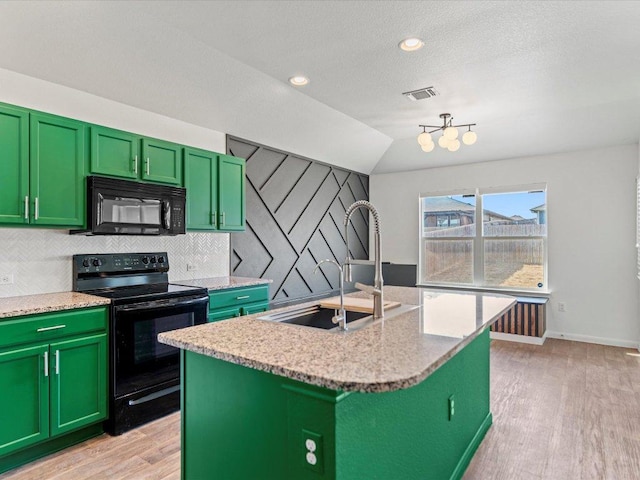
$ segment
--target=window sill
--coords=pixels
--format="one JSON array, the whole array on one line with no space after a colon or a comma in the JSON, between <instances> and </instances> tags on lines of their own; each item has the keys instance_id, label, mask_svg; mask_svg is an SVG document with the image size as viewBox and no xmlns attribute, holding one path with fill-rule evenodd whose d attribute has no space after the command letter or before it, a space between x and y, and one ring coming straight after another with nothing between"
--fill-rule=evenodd
<instances>
[{"instance_id":1,"label":"window sill","mask_svg":"<svg viewBox=\"0 0 640 480\"><path fill-rule=\"evenodd\" d=\"M482 292L502 294L525 297L541 297L546 298L550 297L552 292L548 290L524 290L500 288L483 287L475 286L450 285L436 284L417 284L416 287L444 290L449 290Z\"/></svg>"}]
</instances>

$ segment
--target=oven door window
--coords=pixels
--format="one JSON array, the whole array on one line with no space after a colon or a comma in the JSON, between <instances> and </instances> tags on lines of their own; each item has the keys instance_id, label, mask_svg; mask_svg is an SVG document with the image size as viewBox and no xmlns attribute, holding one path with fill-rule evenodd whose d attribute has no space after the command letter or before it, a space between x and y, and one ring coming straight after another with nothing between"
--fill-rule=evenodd
<instances>
[{"instance_id":1,"label":"oven door window","mask_svg":"<svg viewBox=\"0 0 640 480\"><path fill-rule=\"evenodd\" d=\"M184 307L171 307L138 309L131 305L116 309L115 326L115 386L116 396L135 392L149 386L159 384L179 377L179 349L160 343L157 339L158 333L192 326L206 321L207 307L206 301L203 305Z\"/></svg>"}]
</instances>

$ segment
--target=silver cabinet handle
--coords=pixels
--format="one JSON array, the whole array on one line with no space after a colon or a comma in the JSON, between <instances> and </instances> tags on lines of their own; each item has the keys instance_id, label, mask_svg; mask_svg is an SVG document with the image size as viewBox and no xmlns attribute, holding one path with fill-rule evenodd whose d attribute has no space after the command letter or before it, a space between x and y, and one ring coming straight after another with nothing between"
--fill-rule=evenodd
<instances>
[{"instance_id":1,"label":"silver cabinet handle","mask_svg":"<svg viewBox=\"0 0 640 480\"><path fill-rule=\"evenodd\" d=\"M28 219L29 217L29 196L25 196L24 203L25 210L24 215L24 219Z\"/></svg>"},{"instance_id":2,"label":"silver cabinet handle","mask_svg":"<svg viewBox=\"0 0 640 480\"><path fill-rule=\"evenodd\" d=\"M243 295L245 296L240 296L236 297L236 300L241 300L245 299L250 298L250 295Z\"/></svg>"},{"instance_id":3,"label":"silver cabinet handle","mask_svg":"<svg viewBox=\"0 0 640 480\"><path fill-rule=\"evenodd\" d=\"M39 198L37 197L35 197L35 220L38 220L39 216Z\"/></svg>"},{"instance_id":4,"label":"silver cabinet handle","mask_svg":"<svg viewBox=\"0 0 640 480\"><path fill-rule=\"evenodd\" d=\"M136 174L137 176L138 170L138 157L139 156L135 155L133 161L134 174Z\"/></svg>"},{"instance_id":5,"label":"silver cabinet handle","mask_svg":"<svg viewBox=\"0 0 640 480\"><path fill-rule=\"evenodd\" d=\"M57 325L55 326L38 328L36 331L38 332L42 332L54 330L61 329L66 327L66 325Z\"/></svg>"},{"instance_id":6,"label":"silver cabinet handle","mask_svg":"<svg viewBox=\"0 0 640 480\"><path fill-rule=\"evenodd\" d=\"M146 175L149 176L150 174L150 159L148 156L146 159Z\"/></svg>"},{"instance_id":7,"label":"silver cabinet handle","mask_svg":"<svg viewBox=\"0 0 640 480\"><path fill-rule=\"evenodd\" d=\"M217 213L215 210L212 214L212 225L215 227L217 223Z\"/></svg>"},{"instance_id":8,"label":"silver cabinet handle","mask_svg":"<svg viewBox=\"0 0 640 480\"><path fill-rule=\"evenodd\" d=\"M225 226L225 212L221 212L221 226Z\"/></svg>"},{"instance_id":9,"label":"silver cabinet handle","mask_svg":"<svg viewBox=\"0 0 640 480\"><path fill-rule=\"evenodd\" d=\"M45 377L48 377L49 375L49 366L48 361L49 361L48 357L48 353L46 350L44 353L44 373Z\"/></svg>"},{"instance_id":10,"label":"silver cabinet handle","mask_svg":"<svg viewBox=\"0 0 640 480\"><path fill-rule=\"evenodd\" d=\"M59 356L60 351L58 350L56 350L55 355L55 371L56 375L59 375L60 373L59 361L60 355Z\"/></svg>"}]
</instances>

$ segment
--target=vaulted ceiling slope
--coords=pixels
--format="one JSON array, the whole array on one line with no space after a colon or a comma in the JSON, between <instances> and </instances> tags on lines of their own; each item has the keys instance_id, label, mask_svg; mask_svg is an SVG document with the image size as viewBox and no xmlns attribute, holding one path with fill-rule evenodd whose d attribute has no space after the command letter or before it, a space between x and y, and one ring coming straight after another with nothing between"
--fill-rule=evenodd
<instances>
[{"instance_id":1,"label":"vaulted ceiling slope","mask_svg":"<svg viewBox=\"0 0 640 480\"><path fill-rule=\"evenodd\" d=\"M192 123L364 173L419 169L638 142L640 135L640 2L628 1L497 1L235 1L204 2L172 1L102 1L0 2L0 68L4 68ZM477 123L478 142L453 153L438 148L424 154L417 145L418 123L438 124L442 112L453 113L454 123ZM412 103L401 93L433 85L440 96ZM423 38L426 47L414 53L401 52L397 43L410 35ZM295 74L306 74L312 81L302 89L291 88L286 79Z\"/></svg>"}]
</instances>

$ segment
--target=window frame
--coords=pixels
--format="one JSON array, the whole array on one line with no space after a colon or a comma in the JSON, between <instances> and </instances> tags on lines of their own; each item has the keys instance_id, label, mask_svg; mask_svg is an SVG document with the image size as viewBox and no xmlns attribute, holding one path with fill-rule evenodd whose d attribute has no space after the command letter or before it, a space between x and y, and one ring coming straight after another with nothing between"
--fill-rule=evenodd
<instances>
[{"instance_id":1,"label":"window frame","mask_svg":"<svg viewBox=\"0 0 640 480\"><path fill-rule=\"evenodd\" d=\"M549 233L548 212L548 186L544 183L533 183L531 184L494 187L480 187L436 192L420 193L418 198L419 206L418 210L419 220L418 238L419 252L417 274L417 286L448 288L490 290L497 291L548 294L550 290L548 286L548 237ZM485 240L523 240L532 239L542 239L543 265L543 272L542 287L518 287L494 285L487 284L484 277L485 255ZM545 223L547 227L546 235L498 236L484 236L484 218L483 195L535 192L542 191L545 195ZM455 196L464 196L467 195L475 195L475 211L474 215L475 235L467 237L447 237L443 236L433 237L424 237L424 222L423 199L430 197ZM429 282L424 280L424 255L426 243L430 240L461 240L466 239L472 241L472 283Z\"/></svg>"}]
</instances>

